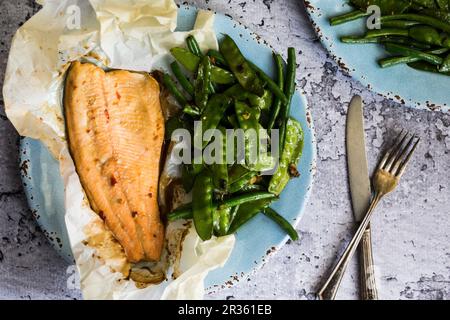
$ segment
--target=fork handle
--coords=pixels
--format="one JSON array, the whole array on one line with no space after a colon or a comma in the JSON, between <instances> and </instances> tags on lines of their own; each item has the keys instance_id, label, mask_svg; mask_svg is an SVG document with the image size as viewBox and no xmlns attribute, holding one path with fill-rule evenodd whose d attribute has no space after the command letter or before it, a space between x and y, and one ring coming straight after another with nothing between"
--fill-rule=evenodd
<instances>
[{"instance_id":1,"label":"fork handle","mask_svg":"<svg viewBox=\"0 0 450 320\"><path fill-rule=\"evenodd\" d=\"M356 250L361 240L373 214L375 208L378 204L382 196L380 193L376 193L372 200L367 212L358 229L336 265L333 270L329 277L323 286L318 293L318 298L321 300L333 300L335 297L340 284L342 278L348 265Z\"/></svg>"},{"instance_id":2,"label":"fork handle","mask_svg":"<svg viewBox=\"0 0 450 320\"><path fill-rule=\"evenodd\" d=\"M361 295L363 300L378 300L378 294L376 286L375 276L374 269L374 264L372 250L371 232L370 223L364 232L362 238L360 245L360 257L361 275L360 273L361 281Z\"/></svg>"}]
</instances>

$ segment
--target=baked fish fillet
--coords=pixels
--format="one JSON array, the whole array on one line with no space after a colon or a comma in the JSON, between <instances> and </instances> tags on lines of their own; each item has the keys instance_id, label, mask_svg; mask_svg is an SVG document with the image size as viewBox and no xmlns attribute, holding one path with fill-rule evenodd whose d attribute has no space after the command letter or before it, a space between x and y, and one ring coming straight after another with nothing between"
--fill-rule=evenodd
<instances>
[{"instance_id":1,"label":"baked fish fillet","mask_svg":"<svg viewBox=\"0 0 450 320\"><path fill-rule=\"evenodd\" d=\"M156 80L149 75L121 70L106 72L93 64L74 62L70 68L65 87L64 103L70 150L78 173L93 210L99 214L122 246L129 261L134 262L159 260L164 242L164 226L161 220L157 199L160 159L164 136L164 121L159 98L159 86Z\"/></svg>"}]
</instances>

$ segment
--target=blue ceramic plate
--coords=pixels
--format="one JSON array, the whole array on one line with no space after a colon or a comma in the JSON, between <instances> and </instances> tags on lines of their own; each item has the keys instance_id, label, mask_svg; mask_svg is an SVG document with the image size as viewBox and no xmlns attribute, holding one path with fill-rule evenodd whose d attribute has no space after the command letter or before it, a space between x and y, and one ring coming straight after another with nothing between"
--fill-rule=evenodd
<instances>
[{"instance_id":1,"label":"blue ceramic plate","mask_svg":"<svg viewBox=\"0 0 450 320\"><path fill-rule=\"evenodd\" d=\"M338 63L352 76L370 89L384 96L406 105L422 109L450 111L450 77L414 70L405 65L401 65L383 69L379 67L376 61L387 55L382 46L376 44L354 45L341 43L339 39L341 36L362 34L365 29L365 18L341 25L332 27L329 23L329 18L352 10L352 7L348 5L346 0L312 0L304 2L315 29L324 45Z\"/></svg>"},{"instance_id":2,"label":"blue ceramic plate","mask_svg":"<svg viewBox=\"0 0 450 320\"><path fill-rule=\"evenodd\" d=\"M69 261L73 261L64 223L64 217L63 182L59 174L58 163L39 141L26 138L21 142L22 177L30 207L42 228L61 255ZM268 253L283 245L288 238L275 224L263 215L259 215L237 232L237 242L230 258L224 267L210 273L206 280L206 286L210 291L215 290L247 274L263 262ZM303 155L299 167L301 177L292 181L283 193L280 200L272 206L295 225L299 222L301 215L311 189L316 152L311 119L307 107L305 98L297 92L293 100L292 111L292 116L300 121L304 129L305 139ZM215 27L218 35L225 33L231 36L250 60L254 61L268 73L273 75L275 71L272 58L272 50L258 41L256 35L226 16L217 13ZM181 7L179 11L179 30L189 30L193 27L197 10L192 7Z\"/></svg>"}]
</instances>

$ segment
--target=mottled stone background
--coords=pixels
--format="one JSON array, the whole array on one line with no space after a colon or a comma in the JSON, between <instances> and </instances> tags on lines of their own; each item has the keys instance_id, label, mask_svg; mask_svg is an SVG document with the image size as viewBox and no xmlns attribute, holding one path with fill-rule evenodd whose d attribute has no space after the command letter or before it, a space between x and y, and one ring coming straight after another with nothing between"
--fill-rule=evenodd
<instances>
[{"instance_id":1,"label":"mottled stone background","mask_svg":"<svg viewBox=\"0 0 450 320\"><path fill-rule=\"evenodd\" d=\"M313 192L299 227L301 241L289 243L273 256L264 267L233 287L209 296L213 299L312 299L319 284L351 236L354 226L347 185L344 137L346 109L351 97L356 94L362 95L367 106L365 112L367 142L370 165L372 169L385 142L401 127L407 128L422 136L422 142L399 188L381 204L373 220L373 231L377 280L381 299L450 299L450 293L450 208L450 114L416 111L384 99L366 89L343 73L322 47L312 29L301 0L195 0L186 3L228 14L249 27L264 38L277 50L284 52L289 44L300 50L298 77L300 88L305 91L312 111L318 144L317 171ZM18 135L6 117L1 98L0 117L0 298L37 299L80 299L79 291L67 289L66 263L55 253L31 217L20 182L18 166ZM18 27L40 8L31 0L1 0L0 5L0 81L3 81L11 38ZM343 282L338 298L351 299L358 297L358 275L356 265L352 264Z\"/></svg>"}]
</instances>

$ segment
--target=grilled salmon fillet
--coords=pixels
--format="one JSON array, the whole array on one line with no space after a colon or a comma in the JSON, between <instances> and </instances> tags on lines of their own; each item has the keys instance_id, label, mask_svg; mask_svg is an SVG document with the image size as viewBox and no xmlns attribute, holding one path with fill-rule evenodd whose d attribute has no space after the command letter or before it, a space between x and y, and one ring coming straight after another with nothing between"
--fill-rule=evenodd
<instances>
[{"instance_id":1,"label":"grilled salmon fillet","mask_svg":"<svg viewBox=\"0 0 450 320\"><path fill-rule=\"evenodd\" d=\"M66 80L64 100L65 114L70 151L75 163L77 171L92 208L104 221L122 246L129 261L134 262L159 260L164 242L164 226L161 220L157 199L160 159L164 136L164 121L159 98L160 89L157 81L147 74L119 70L108 72L90 63L73 62Z\"/></svg>"}]
</instances>

